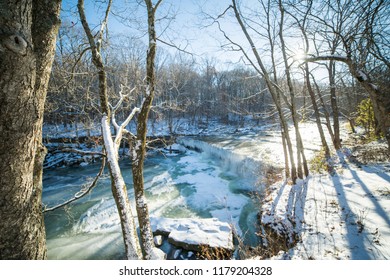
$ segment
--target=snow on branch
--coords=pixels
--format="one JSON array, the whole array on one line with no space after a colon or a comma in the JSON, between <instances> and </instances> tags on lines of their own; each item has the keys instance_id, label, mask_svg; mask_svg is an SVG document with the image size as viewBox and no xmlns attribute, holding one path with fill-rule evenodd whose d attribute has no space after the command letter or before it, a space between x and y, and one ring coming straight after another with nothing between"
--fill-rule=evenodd
<instances>
[{"instance_id":1,"label":"snow on branch","mask_svg":"<svg viewBox=\"0 0 390 280\"><path fill-rule=\"evenodd\" d=\"M117 131L126 126L131 120L137 112L137 107L133 109L133 110L125 121L120 125L118 125L118 124L115 117L116 112L122 104L125 99L129 97L129 95L137 88L135 87L129 91L131 92L124 95L122 92L124 87L122 84L119 92L120 98L116 105L113 108L110 104L111 110L111 114L112 122L114 126Z\"/></svg>"},{"instance_id":2,"label":"snow on branch","mask_svg":"<svg viewBox=\"0 0 390 280\"><path fill-rule=\"evenodd\" d=\"M308 56L304 58L304 62L314 62L330 60L340 61L341 62L348 63L351 61L350 58L346 57L347 56L333 55L326 55L322 56Z\"/></svg>"},{"instance_id":3,"label":"snow on branch","mask_svg":"<svg viewBox=\"0 0 390 280\"><path fill-rule=\"evenodd\" d=\"M63 148L53 153L61 153L65 152L70 153L75 153L83 155L100 155L98 156L106 157L106 154L101 152L89 151L85 151L77 149L69 148Z\"/></svg>"}]
</instances>

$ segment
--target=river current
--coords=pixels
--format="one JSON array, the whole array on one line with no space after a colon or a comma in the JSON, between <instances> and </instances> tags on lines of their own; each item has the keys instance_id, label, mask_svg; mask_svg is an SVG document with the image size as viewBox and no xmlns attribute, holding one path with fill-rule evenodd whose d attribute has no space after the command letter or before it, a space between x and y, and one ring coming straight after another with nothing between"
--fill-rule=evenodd
<instances>
[{"instance_id":1,"label":"river current","mask_svg":"<svg viewBox=\"0 0 390 280\"><path fill-rule=\"evenodd\" d=\"M191 138L178 139L182 145L173 145L173 150L155 151L148 154L145 164L145 189L151 216L157 217L180 218L217 218L232 225L237 233L246 244L253 246L257 244L256 229L256 217L259 206L255 193L259 190L256 184L256 176L257 162L216 146L211 143ZM107 171L90 194L64 208L45 214L48 254L49 259L120 259L124 257L124 247L116 208L111 192L109 175ZM57 168L45 170L43 182L43 203L51 207L73 196L98 173L100 165L97 163L85 166ZM121 161L122 172L128 188L129 198L133 201L132 179L130 161L125 159Z\"/></svg>"}]
</instances>

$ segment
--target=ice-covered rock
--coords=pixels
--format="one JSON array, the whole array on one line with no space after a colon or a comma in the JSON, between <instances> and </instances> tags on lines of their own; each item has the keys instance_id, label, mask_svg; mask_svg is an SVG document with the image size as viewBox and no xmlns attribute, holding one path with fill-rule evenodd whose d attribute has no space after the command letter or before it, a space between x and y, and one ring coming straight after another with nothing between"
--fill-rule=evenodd
<instances>
[{"instance_id":1,"label":"ice-covered rock","mask_svg":"<svg viewBox=\"0 0 390 280\"><path fill-rule=\"evenodd\" d=\"M175 246L188 250L200 252L204 247L211 248L217 248L232 251L234 250L233 239L233 232L231 227L228 223L222 222L215 218L205 219L200 219L182 218L178 219L164 218L158 218L152 217L151 220L152 229L155 234L160 234L168 236L168 241Z\"/></svg>"},{"instance_id":2,"label":"ice-covered rock","mask_svg":"<svg viewBox=\"0 0 390 280\"><path fill-rule=\"evenodd\" d=\"M152 255L151 260L164 260L166 259L166 255L161 249L157 248L153 248L152 251Z\"/></svg>"},{"instance_id":3,"label":"ice-covered rock","mask_svg":"<svg viewBox=\"0 0 390 280\"><path fill-rule=\"evenodd\" d=\"M163 241L163 236L159 235L156 235L154 238L154 242L155 246L160 247L162 245Z\"/></svg>"}]
</instances>

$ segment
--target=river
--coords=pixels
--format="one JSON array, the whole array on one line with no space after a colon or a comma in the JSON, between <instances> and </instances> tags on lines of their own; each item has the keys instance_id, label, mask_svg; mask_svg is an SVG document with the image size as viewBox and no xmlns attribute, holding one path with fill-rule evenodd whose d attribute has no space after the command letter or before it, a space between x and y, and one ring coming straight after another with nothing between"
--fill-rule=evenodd
<instances>
[{"instance_id":1,"label":"river","mask_svg":"<svg viewBox=\"0 0 390 280\"><path fill-rule=\"evenodd\" d=\"M163 153L156 151L148 155L145 164L145 187L151 216L159 217L180 218L207 218L214 217L231 224L237 233L246 244L253 246L258 242L256 235L256 217L258 206L255 194L258 189L256 185L256 172L258 162L250 158L233 153L230 148L215 145L216 141L210 138L204 139L183 138L178 141L188 148L175 144L175 149L171 154L168 150ZM48 254L48 259L122 259L124 255L124 249L119 222L114 201L112 197L109 177L107 171L91 193L68 206L45 214ZM100 164L93 164L86 166L68 167L45 170L43 182L43 204L52 206L73 196L83 185L92 180L99 170ZM123 175L128 187L129 195L132 202L133 197L131 168L129 160L122 160L121 164Z\"/></svg>"}]
</instances>

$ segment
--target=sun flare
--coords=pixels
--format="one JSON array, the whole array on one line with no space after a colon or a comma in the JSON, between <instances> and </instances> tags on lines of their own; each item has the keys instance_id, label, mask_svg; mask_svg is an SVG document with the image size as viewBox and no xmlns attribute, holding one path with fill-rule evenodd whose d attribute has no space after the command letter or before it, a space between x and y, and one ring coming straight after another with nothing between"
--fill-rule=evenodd
<instances>
[{"instance_id":1,"label":"sun flare","mask_svg":"<svg viewBox=\"0 0 390 280\"><path fill-rule=\"evenodd\" d=\"M303 62L307 56L306 52L302 49L297 49L293 54L293 59L294 61Z\"/></svg>"}]
</instances>

